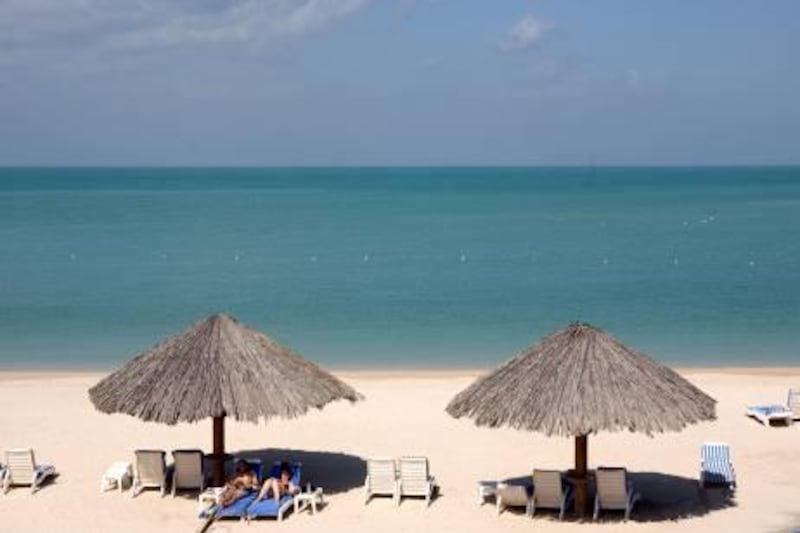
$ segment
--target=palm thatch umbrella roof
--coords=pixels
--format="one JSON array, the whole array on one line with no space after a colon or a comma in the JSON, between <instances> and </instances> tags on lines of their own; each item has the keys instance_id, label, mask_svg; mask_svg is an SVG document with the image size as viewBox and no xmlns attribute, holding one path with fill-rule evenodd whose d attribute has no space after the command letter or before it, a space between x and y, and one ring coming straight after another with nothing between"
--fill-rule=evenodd
<instances>
[{"instance_id":1,"label":"palm thatch umbrella roof","mask_svg":"<svg viewBox=\"0 0 800 533\"><path fill-rule=\"evenodd\" d=\"M602 431L628 430L650 434L668 431L678 431L690 424L715 418L715 401L674 371L640 352L628 347L604 331L585 323L573 323L568 327L550 335L463 390L447 406L447 412L457 418L464 416L474 419L477 425L493 427L504 426L562 436L585 435Z\"/></svg>"},{"instance_id":2,"label":"palm thatch umbrella roof","mask_svg":"<svg viewBox=\"0 0 800 533\"><path fill-rule=\"evenodd\" d=\"M355 401L361 398L360 394L347 384L264 335L223 314L215 314L195 324L184 332L156 345L98 383L89 390L89 397L97 409L106 413L123 413L149 421L171 424L197 421L210 417L215 421L215 454L224 454L223 416L255 422L260 418L267 420L273 417L293 418L338 399Z\"/></svg>"},{"instance_id":3,"label":"palm thatch umbrella roof","mask_svg":"<svg viewBox=\"0 0 800 533\"><path fill-rule=\"evenodd\" d=\"M548 336L472 384L454 397L445 409L454 418L469 417L479 426L496 427L504 426L552 435L576 437L576 472L579 477L586 474L586 436L596 432L626 430L648 434L680 430L690 424L715 419L715 401L674 371L640 352L625 345L604 331L585 323L573 323L566 328Z\"/></svg>"},{"instance_id":4,"label":"palm thatch umbrella roof","mask_svg":"<svg viewBox=\"0 0 800 533\"><path fill-rule=\"evenodd\" d=\"M304 414L311 408L321 408L329 402L340 399L355 401L361 397L352 387L263 334L254 330L223 314L215 314L195 324L186 331L163 342L138 356L91 388L88 394L96 408L104 413L125 413L145 420L169 424L195 421L224 414L237 420L256 421L262 417L267 420L273 417L294 418Z\"/></svg>"}]
</instances>

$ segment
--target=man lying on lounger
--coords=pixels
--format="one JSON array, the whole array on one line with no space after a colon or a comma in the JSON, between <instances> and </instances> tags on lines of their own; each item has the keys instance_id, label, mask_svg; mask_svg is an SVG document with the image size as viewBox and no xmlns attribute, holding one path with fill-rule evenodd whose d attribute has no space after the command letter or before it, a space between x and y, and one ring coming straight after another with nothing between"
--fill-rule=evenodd
<instances>
[{"instance_id":1,"label":"man lying on lounger","mask_svg":"<svg viewBox=\"0 0 800 533\"><path fill-rule=\"evenodd\" d=\"M219 498L219 502L222 507L226 507L247 494L252 490L259 488L259 484L257 475L246 461L240 459L236 462L234 475L227 482L224 489Z\"/></svg>"},{"instance_id":2,"label":"man lying on lounger","mask_svg":"<svg viewBox=\"0 0 800 533\"><path fill-rule=\"evenodd\" d=\"M265 481L262 487L257 500L261 500L267 497L270 491L276 503L279 503L281 497L287 494L296 494L300 489L291 481L292 475L292 468L288 462L282 462L280 466L279 478L270 478Z\"/></svg>"}]
</instances>

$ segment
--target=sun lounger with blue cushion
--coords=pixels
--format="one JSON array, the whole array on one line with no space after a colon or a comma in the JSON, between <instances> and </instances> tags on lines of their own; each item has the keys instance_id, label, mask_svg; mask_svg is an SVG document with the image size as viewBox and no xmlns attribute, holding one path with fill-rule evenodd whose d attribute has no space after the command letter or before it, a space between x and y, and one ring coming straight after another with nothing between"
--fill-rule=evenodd
<instances>
[{"instance_id":1,"label":"sun lounger with blue cushion","mask_svg":"<svg viewBox=\"0 0 800 533\"><path fill-rule=\"evenodd\" d=\"M247 514L247 509L256 499L258 495L259 489L253 489L247 494L231 503L230 505L224 507L220 505L214 505L200 513L200 518L208 518L212 516L216 519L232 518L245 519ZM263 483L263 467L260 460L254 459L245 459L252 470L256 473L259 483Z\"/></svg>"},{"instance_id":2,"label":"sun lounger with blue cushion","mask_svg":"<svg viewBox=\"0 0 800 533\"><path fill-rule=\"evenodd\" d=\"M736 487L736 482L735 471L732 463L730 446L726 443L706 443L702 445L701 453L700 486L705 487L709 485L725 485L732 490Z\"/></svg>"},{"instance_id":3,"label":"sun lounger with blue cushion","mask_svg":"<svg viewBox=\"0 0 800 533\"><path fill-rule=\"evenodd\" d=\"M751 406L747 408L747 415L759 421L766 426L770 426L774 421L786 425L792 424L793 417L793 413L787 406L779 405L764 405L762 406Z\"/></svg>"},{"instance_id":4,"label":"sun lounger with blue cushion","mask_svg":"<svg viewBox=\"0 0 800 533\"><path fill-rule=\"evenodd\" d=\"M280 500L276 502L273 495L265 495L263 500L255 501L247 508L247 519L266 518L275 518L279 521L282 521L284 513L293 505L295 495L285 494L281 496ZM302 465L299 463L293 463L292 470L291 483L299 489L301 481L301 475ZM273 465L270 474L272 478L279 479L281 473L280 469L281 465L279 462Z\"/></svg>"}]
</instances>

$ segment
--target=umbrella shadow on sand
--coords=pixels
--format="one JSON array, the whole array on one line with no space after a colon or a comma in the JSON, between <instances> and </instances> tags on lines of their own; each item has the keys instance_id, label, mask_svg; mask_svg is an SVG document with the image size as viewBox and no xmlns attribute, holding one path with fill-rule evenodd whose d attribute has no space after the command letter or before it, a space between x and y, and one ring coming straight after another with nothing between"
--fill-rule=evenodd
<instances>
[{"instance_id":1,"label":"umbrella shadow on sand","mask_svg":"<svg viewBox=\"0 0 800 533\"><path fill-rule=\"evenodd\" d=\"M700 488L697 479L656 472L629 472L628 476L642 497L636 505L630 519L635 522L651 522L674 521L686 518L703 516L710 513L735 506L734 493L726 488L714 487ZM601 511L597 522L614 522L624 520L620 511ZM532 477L528 475L507 479L506 483L520 485L532 485ZM557 514L545 508L541 513L543 518L557 520ZM565 520L571 521L575 520L575 515L571 508L565 516ZM591 503L595 502L593 488L589 493ZM591 513L586 519L591 520Z\"/></svg>"},{"instance_id":2,"label":"umbrella shadow on sand","mask_svg":"<svg viewBox=\"0 0 800 533\"><path fill-rule=\"evenodd\" d=\"M323 487L325 494L335 494L345 492L355 488L363 487L366 474L366 461L360 457L339 452L275 448L255 449L239 450L232 452L235 457L260 459L265 468L265 475L268 475L270 466L277 461L297 462L302 463L302 484L309 482L314 486L319 486Z\"/></svg>"}]
</instances>

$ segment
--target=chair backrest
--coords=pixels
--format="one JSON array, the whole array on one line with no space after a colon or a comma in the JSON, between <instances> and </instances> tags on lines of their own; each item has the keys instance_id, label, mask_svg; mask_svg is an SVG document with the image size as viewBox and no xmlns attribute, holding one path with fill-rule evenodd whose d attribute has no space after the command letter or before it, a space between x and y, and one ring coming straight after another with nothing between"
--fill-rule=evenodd
<instances>
[{"instance_id":1,"label":"chair backrest","mask_svg":"<svg viewBox=\"0 0 800 533\"><path fill-rule=\"evenodd\" d=\"M172 483L176 489L204 489L204 471L203 467L204 457L203 451L198 449L191 449L187 450L173 450L174 470Z\"/></svg>"},{"instance_id":2,"label":"chair backrest","mask_svg":"<svg viewBox=\"0 0 800 533\"><path fill-rule=\"evenodd\" d=\"M165 458L166 452L162 450L135 450L136 464L136 477L144 484L152 484L159 485L163 484L166 473L166 467Z\"/></svg>"},{"instance_id":3,"label":"chair backrest","mask_svg":"<svg viewBox=\"0 0 800 533\"><path fill-rule=\"evenodd\" d=\"M800 389L789 389L787 399L787 406L792 411L794 419L800 418Z\"/></svg>"},{"instance_id":4,"label":"chair backrest","mask_svg":"<svg viewBox=\"0 0 800 533\"><path fill-rule=\"evenodd\" d=\"M701 458L703 470L707 472L712 472L721 473L729 471L732 462L731 451L729 444L716 442L704 443L701 449Z\"/></svg>"},{"instance_id":5,"label":"chair backrest","mask_svg":"<svg viewBox=\"0 0 800 533\"><path fill-rule=\"evenodd\" d=\"M302 463L298 462L291 463L291 483L300 488L302 469ZM282 461L275 461L272 466L269 473L269 477L275 479L279 479L281 474L281 469Z\"/></svg>"},{"instance_id":6,"label":"chair backrest","mask_svg":"<svg viewBox=\"0 0 800 533\"><path fill-rule=\"evenodd\" d=\"M547 470L535 469L533 473L534 500L537 506L548 507L560 507L563 493L561 472L556 470Z\"/></svg>"},{"instance_id":7,"label":"chair backrest","mask_svg":"<svg viewBox=\"0 0 800 533\"><path fill-rule=\"evenodd\" d=\"M376 491L393 491L397 477L396 464L394 459L382 458L369 458L367 461L367 476L369 485Z\"/></svg>"},{"instance_id":8,"label":"chair backrest","mask_svg":"<svg viewBox=\"0 0 800 533\"><path fill-rule=\"evenodd\" d=\"M625 508L628 499L627 472L625 468L621 468L599 467L596 471L596 482L597 494L599 501L601 507L610 508Z\"/></svg>"},{"instance_id":9,"label":"chair backrest","mask_svg":"<svg viewBox=\"0 0 800 533\"><path fill-rule=\"evenodd\" d=\"M12 484L32 484L35 476L35 470L36 464L33 449L10 449L6 451L6 468Z\"/></svg>"},{"instance_id":10,"label":"chair backrest","mask_svg":"<svg viewBox=\"0 0 800 533\"><path fill-rule=\"evenodd\" d=\"M429 480L429 474L428 461L426 457L401 457L398 461L398 469L403 491L423 491L427 488Z\"/></svg>"}]
</instances>

